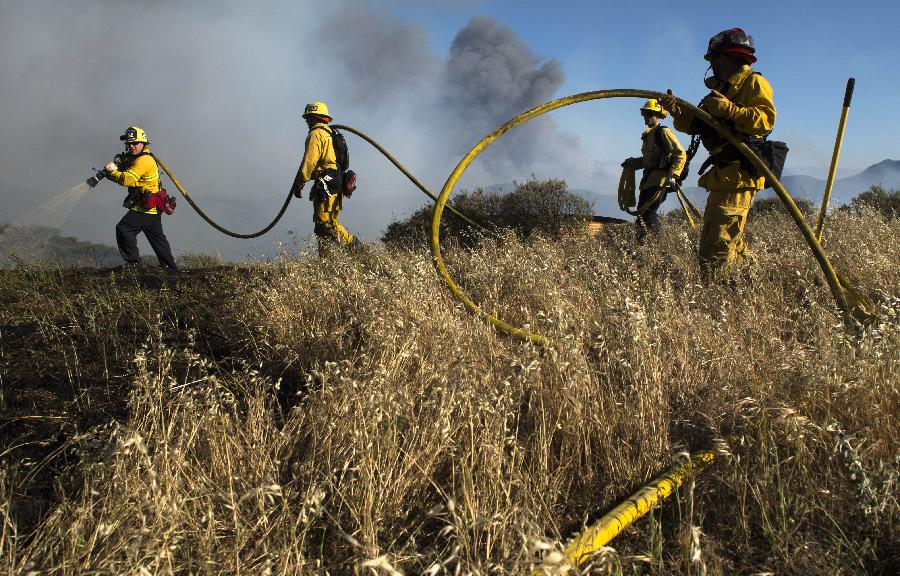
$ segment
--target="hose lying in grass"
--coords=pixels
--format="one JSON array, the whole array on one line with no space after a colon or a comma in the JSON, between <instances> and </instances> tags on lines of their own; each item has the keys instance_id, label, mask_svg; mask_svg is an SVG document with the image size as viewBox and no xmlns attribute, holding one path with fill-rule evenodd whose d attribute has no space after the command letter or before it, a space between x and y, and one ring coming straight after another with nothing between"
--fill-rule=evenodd
<instances>
[{"instance_id":1,"label":"hose lying in grass","mask_svg":"<svg viewBox=\"0 0 900 576\"><path fill-rule=\"evenodd\" d=\"M563 562L570 567L579 567L620 533L627 526L645 514L661 501L671 495L688 478L696 475L712 464L717 456L715 450L705 450L691 455L686 461L675 466L667 472L651 481L624 501L612 509L593 525L571 541L563 551ZM534 571L533 576L545 574L547 566ZM557 570L552 573L562 573Z\"/></svg>"}]
</instances>

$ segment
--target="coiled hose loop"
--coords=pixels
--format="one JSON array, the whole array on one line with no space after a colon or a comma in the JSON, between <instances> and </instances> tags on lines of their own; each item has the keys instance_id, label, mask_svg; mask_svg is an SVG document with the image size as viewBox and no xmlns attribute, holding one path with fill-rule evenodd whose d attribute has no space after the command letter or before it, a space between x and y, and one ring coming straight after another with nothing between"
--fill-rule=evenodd
<instances>
[{"instance_id":1,"label":"coiled hose loop","mask_svg":"<svg viewBox=\"0 0 900 576\"><path fill-rule=\"evenodd\" d=\"M511 325L484 311L454 282L446 268L440 249L440 222L444 208L453 188L472 161L500 137L517 126L553 110L585 101L616 98L660 99L667 95L660 92L631 89L613 89L581 93L554 100L527 111L511 119L486 136L467 153L448 177L435 204L432 221L431 246L434 264L439 274L456 298L475 314L489 322L504 333L542 345L548 345L553 342L546 337ZM847 320L869 315L865 304L852 288L843 286L837 274L796 204L780 182L752 150L729 130L704 111L682 99L676 98L678 104L715 130L741 152L775 190L795 222L823 272L835 302ZM848 292L854 301L852 309L848 301Z\"/></svg>"}]
</instances>

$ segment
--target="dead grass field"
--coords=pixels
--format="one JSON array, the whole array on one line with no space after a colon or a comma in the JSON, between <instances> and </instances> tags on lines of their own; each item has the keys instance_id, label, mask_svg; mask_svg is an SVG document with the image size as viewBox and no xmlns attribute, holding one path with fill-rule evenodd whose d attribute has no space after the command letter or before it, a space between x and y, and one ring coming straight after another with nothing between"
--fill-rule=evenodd
<instances>
[{"instance_id":1,"label":"dead grass field","mask_svg":"<svg viewBox=\"0 0 900 576\"><path fill-rule=\"evenodd\" d=\"M381 247L324 261L307 255L287 256L277 264L188 270L175 277L36 268L0 272L0 568L10 574L526 574L541 555L688 452L727 438L729 452L661 508L628 529L588 569L597 574L896 574L899 570L897 475L900 468L900 287L899 220L846 212L830 221L825 246L838 268L877 304L882 321L853 334L844 331L817 266L788 218L774 213L751 220L747 234L759 261L736 286L702 286L687 226L669 226L658 242L630 250L631 228L607 227L598 238L506 240L444 254L454 276L491 313L562 342L557 350L543 350L503 336L470 315L439 282L426 249L389 251Z\"/></svg>"}]
</instances>

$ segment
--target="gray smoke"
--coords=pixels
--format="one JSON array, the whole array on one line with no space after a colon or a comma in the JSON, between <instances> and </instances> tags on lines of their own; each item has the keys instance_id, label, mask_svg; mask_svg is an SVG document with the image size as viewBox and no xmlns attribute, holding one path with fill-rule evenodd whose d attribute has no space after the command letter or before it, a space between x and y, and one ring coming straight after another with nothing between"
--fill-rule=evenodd
<instances>
[{"instance_id":1,"label":"gray smoke","mask_svg":"<svg viewBox=\"0 0 900 576\"><path fill-rule=\"evenodd\" d=\"M467 146L518 114L553 99L565 79L561 64L555 59L542 60L510 29L487 17L475 17L456 36L451 46L450 58L446 66L445 100L449 105L453 124L459 127L457 142ZM505 136L497 150L490 150L490 158L496 169L518 171L521 178L534 170L567 172L571 167L571 160L581 154L580 146L574 138L561 132L550 117L543 116L529 122Z\"/></svg>"},{"instance_id":2,"label":"gray smoke","mask_svg":"<svg viewBox=\"0 0 900 576\"><path fill-rule=\"evenodd\" d=\"M438 191L447 175L466 152L493 129L522 112L552 99L565 78L559 61L537 57L513 31L490 18L477 16L458 32L445 59L428 47L427 38L420 28L357 9L348 9L322 28L322 42L337 29L353 30L329 61L336 75L344 77L353 88L349 93L334 93L334 100L354 110L352 124L379 126L377 137L402 161L410 160L410 168ZM513 130L492 146L473 164L462 184L471 187L526 179L529 175L590 177L584 168L586 155L576 137L562 132L550 116L543 116ZM392 205L403 204L400 198L409 198L409 184L399 178L388 187L398 195Z\"/></svg>"},{"instance_id":3,"label":"gray smoke","mask_svg":"<svg viewBox=\"0 0 900 576\"><path fill-rule=\"evenodd\" d=\"M3 214L9 221L91 175L91 166L102 166L122 149L118 136L132 123L147 129L155 151L167 163L199 204L221 223L245 233L260 228L274 216L285 197L301 154L306 128L299 115L312 83L304 47L311 45L310 33L303 30L304 9L292 2L268 3L265 11L236 0L194 2L113 2L100 0L73 2L33 0L0 3L0 104L0 187L9 210ZM176 254L192 251L219 252L234 258L272 250L272 241L291 239L286 233L293 228L303 236L311 230L307 204L291 210L273 234L253 242L232 240L205 225L183 201L176 215L166 219L165 226ZM85 196L65 225L65 232L86 240L114 245L114 226L122 214L123 189L105 181Z\"/></svg>"},{"instance_id":4,"label":"gray smoke","mask_svg":"<svg viewBox=\"0 0 900 576\"><path fill-rule=\"evenodd\" d=\"M197 2L84 0L77 2L32 0L0 2L0 192L5 203L0 220L9 222L92 175L91 166L103 166L122 147L117 135L134 123L149 131L154 149L206 211L224 226L246 233L264 227L282 205L300 159L307 128L299 116L305 103L324 99L338 121L364 130L386 147L437 193L464 151L505 120L554 96L563 79L560 63L536 56L511 30L478 16L459 32L448 56L435 53L423 28L364 10L351 3L321 4L311 13L306 5L286 0L251 6L240 0L202 0ZM530 175L564 176L576 170L581 153L576 140L561 133L551 117L515 129L494 145L471 169L462 185L488 185ZM347 205L343 218L351 230L373 240L394 217L403 216L428 200L394 168L360 140L348 135L355 169L360 173L360 190ZM290 243L311 233L311 205L306 199L294 202L282 222L265 237L250 242L230 239L207 226L184 202L164 224L176 254L201 251L237 258L272 253L280 242ZM64 226L64 232L92 242L114 244L114 225L121 216L123 189L105 181L84 196Z\"/></svg>"}]
</instances>

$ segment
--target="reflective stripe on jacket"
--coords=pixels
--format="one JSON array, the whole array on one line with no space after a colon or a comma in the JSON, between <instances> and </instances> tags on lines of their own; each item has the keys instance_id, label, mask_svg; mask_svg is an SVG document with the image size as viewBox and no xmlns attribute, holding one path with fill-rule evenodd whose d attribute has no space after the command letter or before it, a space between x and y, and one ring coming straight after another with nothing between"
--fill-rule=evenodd
<instances>
[{"instance_id":1,"label":"reflective stripe on jacket","mask_svg":"<svg viewBox=\"0 0 900 576\"><path fill-rule=\"evenodd\" d=\"M129 164L123 166L124 171L114 170L109 172L108 178L121 185L129 188L129 193L133 190L146 192L150 194L156 194L159 190L159 172L158 167L153 157L149 154L149 150L145 148L143 152L131 160ZM148 209L139 203L132 206L130 210L156 215L159 211L155 208Z\"/></svg>"},{"instance_id":2,"label":"reflective stripe on jacket","mask_svg":"<svg viewBox=\"0 0 900 576\"><path fill-rule=\"evenodd\" d=\"M331 130L325 123L316 123L310 129L306 139L304 158L301 164L301 175L304 182L320 177L330 170L337 170L337 163L331 136Z\"/></svg>"},{"instance_id":3,"label":"reflective stripe on jacket","mask_svg":"<svg viewBox=\"0 0 900 576\"><path fill-rule=\"evenodd\" d=\"M708 88L717 90L739 107L735 116L732 120L717 119L733 130L738 138L745 139L762 137L768 135L774 127L776 112L771 85L762 75L754 72L750 66L745 65L726 82L711 77L706 79L705 83ZM699 179L698 184L708 190L761 189L765 187L765 178L751 176L740 162L736 161L721 165L715 165ZM677 130L693 134L699 130L692 113L684 109L683 113L674 118L674 125ZM717 135L704 137L704 145L711 155L719 152L727 142Z\"/></svg>"}]
</instances>

